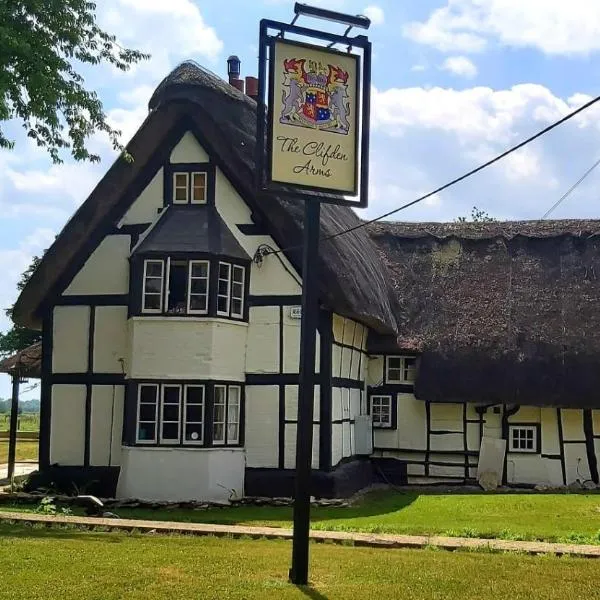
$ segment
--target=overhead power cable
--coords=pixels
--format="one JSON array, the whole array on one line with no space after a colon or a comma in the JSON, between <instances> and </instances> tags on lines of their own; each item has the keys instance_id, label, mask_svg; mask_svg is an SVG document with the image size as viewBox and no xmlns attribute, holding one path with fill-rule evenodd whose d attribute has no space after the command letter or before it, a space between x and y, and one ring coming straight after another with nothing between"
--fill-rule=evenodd
<instances>
[{"instance_id":1,"label":"overhead power cable","mask_svg":"<svg viewBox=\"0 0 600 600\"><path fill-rule=\"evenodd\" d=\"M328 241L349 233L386 218L401 211L417 204L447 189L481 171L520 149L554 129L600 101L600 95L591 100L566 115L559 120L555 122L488 161L426 194L368 221L364 221L355 226L335 233L320 239L320 242ZM271 254L276 254L302 248L302 245L297 245L278 250L266 251L261 256L267 256Z\"/></svg>"},{"instance_id":2,"label":"overhead power cable","mask_svg":"<svg viewBox=\"0 0 600 600\"><path fill-rule=\"evenodd\" d=\"M573 191L592 173L594 169L600 165L600 158L575 182L541 218L542 220L547 218Z\"/></svg>"}]
</instances>

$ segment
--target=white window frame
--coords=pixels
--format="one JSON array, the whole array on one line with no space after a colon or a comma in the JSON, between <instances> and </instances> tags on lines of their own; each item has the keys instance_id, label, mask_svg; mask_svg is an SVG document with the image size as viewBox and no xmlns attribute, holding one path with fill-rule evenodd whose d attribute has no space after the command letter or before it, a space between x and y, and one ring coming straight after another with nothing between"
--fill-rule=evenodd
<instances>
[{"instance_id":1,"label":"white window frame","mask_svg":"<svg viewBox=\"0 0 600 600\"><path fill-rule=\"evenodd\" d=\"M246 271L244 266L232 264L230 291L230 300L231 316L234 317L243 318L244 312L245 271ZM234 284L241 284L241 294L239 297L234 295ZM240 312L233 312L233 300L239 300L240 304ZM235 273L241 273L241 281L235 281Z\"/></svg>"},{"instance_id":2,"label":"white window frame","mask_svg":"<svg viewBox=\"0 0 600 600\"><path fill-rule=\"evenodd\" d=\"M212 427L212 445L224 446L226 444L227 434L227 416L228 394L228 386L224 384L215 384L213 388L213 404ZM216 413L215 407L217 406L217 389L223 389L223 420L217 421L215 417ZM217 440L215 437L215 424L222 425L223 429L223 438Z\"/></svg>"},{"instance_id":3,"label":"white window frame","mask_svg":"<svg viewBox=\"0 0 600 600\"><path fill-rule=\"evenodd\" d=\"M230 385L227 390L226 409L226 430L225 434L226 438L225 443L228 445L235 445L239 444L240 436L240 423L241 419L242 393L241 386L234 385ZM232 405L231 400L231 390L233 389L237 390L237 421L233 421L231 418L231 413L230 409ZM232 440L229 435L229 426L236 425L236 435Z\"/></svg>"},{"instance_id":4,"label":"white window frame","mask_svg":"<svg viewBox=\"0 0 600 600\"><path fill-rule=\"evenodd\" d=\"M217 274L216 305L216 314L220 316L230 316L231 297L232 263L230 263L219 261ZM227 290L226 294L219 294L220 281L227 281ZM227 302L227 306L226 310L219 310L219 298L225 298ZM226 266L228 270L228 275L227 279L221 279L221 266Z\"/></svg>"},{"instance_id":5,"label":"white window frame","mask_svg":"<svg viewBox=\"0 0 600 600\"><path fill-rule=\"evenodd\" d=\"M538 437L539 433L537 425L517 424L513 425L509 424L509 447L508 452L515 453L520 453L537 454L539 441ZM515 447L514 444L515 438L513 433L517 431L533 431L533 448L529 449L525 448Z\"/></svg>"},{"instance_id":6,"label":"white window frame","mask_svg":"<svg viewBox=\"0 0 600 600\"><path fill-rule=\"evenodd\" d=\"M182 410L182 385L173 383L164 383L161 385L160 414L160 428L159 443L165 445L179 445L181 438ZM178 389L179 394L177 406L178 406L178 421L165 421L164 416L165 392L167 388L174 388ZM163 434L164 423L170 424L177 423L177 429L178 433L176 438L165 438Z\"/></svg>"},{"instance_id":7,"label":"white window frame","mask_svg":"<svg viewBox=\"0 0 600 600\"><path fill-rule=\"evenodd\" d=\"M190 200L190 173L186 171L174 171L172 175L172 203L181 205L184 204L188 204ZM183 189L182 186L176 186L176 180L178 175L184 175L186 179L186 196L185 200L176 200L176 189Z\"/></svg>"},{"instance_id":8,"label":"white window frame","mask_svg":"<svg viewBox=\"0 0 600 600\"><path fill-rule=\"evenodd\" d=\"M188 263L188 279L187 302L187 314L208 314L210 290L210 260L190 260ZM191 309L191 300L192 296L201 296L204 294L192 293L192 279L202 280L200 279L206 279L205 309ZM192 268L194 264L206 264L206 277L202 277L192 276Z\"/></svg>"},{"instance_id":9,"label":"white window frame","mask_svg":"<svg viewBox=\"0 0 600 600\"><path fill-rule=\"evenodd\" d=\"M160 392L160 384L144 383L140 383L138 386L137 409L136 430L136 444L156 444L157 440L159 424L159 410L160 400L159 396ZM142 387L151 387L155 389L155 403L154 401L155 408L154 421L144 421L140 421ZM154 438L150 440L146 439L140 439L139 434L140 423L153 423L155 424L155 430ZM144 404L150 404L149 402Z\"/></svg>"},{"instance_id":10,"label":"white window frame","mask_svg":"<svg viewBox=\"0 0 600 600\"><path fill-rule=\"evenodd\" d=\"M184 399L183 406L183 418L182 441L184 445L204 445L204 429L206 422L206 386L203 384L184 384L183 399ZM202 401L201 422L195 421L187 421L188 391L191 388L198 388L202 389ZM196 440L186 440L186 430L188 424L195 425L201 425L200 430L200 437ZM197 406L197 403L193 403L192 406Z\"/></svg>"},{"instance_id":11,"label":"white window frame","mask_svg":"<svg viewBox=\"0 0 600 600\"><path fill-rule=\"evenodd\" d=\"M207 204L208 188L208 177L206 171L197 171L190 174L190 191L189 196L191 204ZM204 177L204 196L202 200L194 200L194 180L197 175L200 175Z\"/></svg>"},{"instance_id":12,"label":"white window frame","mask_svg":"<svg viewBox=\"0 0 600 600\"><path fill-rule=\"evenodd\" d=\"M143 283L142 288L142 313L150 313L157 314L163 311L165 297L165 261L162 259L146 259L144 262ZM153 292L149 292L148 295L153 296L159 296L160 301L160 305L158 309L145 307L146 291L147 269L149 263L159 263L161 266L161 277L160 275L161 284L160 293ZM159 279L159 276L149 276L153 279Z\"/></svg>"},{"instance_id":13,"label":"white window frame","mask_svg":"<svg viewBox=\"0 0 600 600\"><path fill-rule=\"evenodd\" d=\"M416 360L416 357L412 356L386 356L386 360L385 369L386 367L385 379L387 383L396 384L414 385L414 382L406 378L406 374L408 370L406 364L406 360ZM400 379L390 378L390 369L396 370L400 370ZM390 360L400 360L400 367L390 367ZM416 374L416 363L414 369Z\"/></svg>"},{"instance_id":14,"label":"white window frame","mask_svg":"<svg viewBox=\"0 0 600 600\"><path fill-rule=\"evenodd\" d=\"M370 397L370 411L372 422L373 428L388 428L388 429L393 427L392 418L393 420L393 412L392 395L386 394L375 394ZM376 423L374 418L375 414L375 401L386 401L388 404L389 410L388 414L389 418L385 423L380 420ZM382 413L378 411L379 417Z\"/></svg>"}]
</instances>

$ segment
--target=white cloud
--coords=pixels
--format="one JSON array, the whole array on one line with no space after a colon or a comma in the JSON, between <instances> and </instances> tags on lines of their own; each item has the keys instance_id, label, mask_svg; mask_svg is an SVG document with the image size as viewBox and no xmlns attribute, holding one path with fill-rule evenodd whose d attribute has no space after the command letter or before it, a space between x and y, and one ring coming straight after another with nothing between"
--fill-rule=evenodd
<instances>
[{"instance_id":1,"label":"white cloud","mask_svg":"<svg viewBox=\"0 0 600 600\"><path fill-rule=\"evenodd\" d=\"M377 157L372 176L373 201L367 212L369 217L386 212L436 188L478 166L558 119L588 100L587 94L579 93L564 99L542 85L522 84L501 91L482 86L459 90L437 87L392 88L372 91L372 156ZM553 131L481 172L436 196L433 201L421 203L392 217L402 220L451 220L461 215L469 215L472 206L477 206L498 218L539 218L563 191L567 189L597 157L597 141L600 119L600 109L589 109ZM590 177L575 195L562 205L555 217L596 217L595 190L600 183L600 171Z\"/></svg>"},{"instance_id":2,"label":"white cloud","mask_svg":"<svg viewBox=\"0 0 600 600\"><path fill-rule=\"evenodd\" d=\"M417 42L433 46L443 51L475 52L482 51L490 38L506 46L537 48L546 54L561 54L565 55L586 54L600 49L600 3L593 0L572 0L568 2L561 0L446 0L446 5L433 11L425 22L411 22L404 27L404 35Z\"/></svg>"},{"instance_id":3,"label":"white cloud","mask_svg":"<svg viewBox=\"0 0 600 600\"><path fill-rule=\"evenodd\" d=\"M374 5L370 5L364 9L363 14L368 17L371 21L372 25L382 25L385 19L384 16L384 12L382 8L378 6Z\"/></svg>"},{"instance_id":4,"label":"white cloud","mask_svg":"<svg viewBox=\"0 0 600 600\"><path fill-rule=\"evenodd\" d=\"M427 70L427 65L419 63L412 66L410 69L411 72L421 72Z\"/></svg>"},{"instance_id":5,"label":"white cloud","mask_svg":"<svg viewBox=\"0 0 600 600\"><path fill-rule=\"evenodd\" d=\"M458 76L468 78L472 78L476 76L478 71L476 65L468 58L464 56L452 56L445 59L441 67L442 69L450 72Z\"/></svg>"}]
</instances>

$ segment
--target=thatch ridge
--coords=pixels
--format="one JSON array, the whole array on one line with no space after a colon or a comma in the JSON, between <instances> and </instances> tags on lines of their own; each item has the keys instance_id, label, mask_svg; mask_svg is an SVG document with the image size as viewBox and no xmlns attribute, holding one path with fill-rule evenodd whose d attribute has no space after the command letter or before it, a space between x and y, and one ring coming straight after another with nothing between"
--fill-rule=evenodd
<instances>
[{"instance_id":1,"label":"thatch ridge","mask_svg":"<svg viewBox=\"0 0 600 600\"><path fill-rule=\"evenodd\" d=\"M0 373L14 374L18 373L20 377L41 378L42 342L36 342L36 343L0 361Z\"/></svg>"}]
</instances>

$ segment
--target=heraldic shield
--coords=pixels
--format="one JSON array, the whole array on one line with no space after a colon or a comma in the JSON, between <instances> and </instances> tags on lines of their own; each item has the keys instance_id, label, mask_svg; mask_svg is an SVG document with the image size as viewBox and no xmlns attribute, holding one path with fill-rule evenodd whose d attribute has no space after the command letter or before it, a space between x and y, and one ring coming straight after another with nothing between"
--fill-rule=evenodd
<instances>
[{"instance_id":1,"label":"heraldic shield","mask_svg":"<svg viewBox=\"0 0 600 600\"><path fill-rule=\"evenodd\" d=\"M350 124L349 118L350 108L348 97L348 80L349 74L340 67L312 60L293 58L287 58L282 61L283 72L285 80L282 92L282 110L279 121L284 124L348 135Z\"/></svg>"}]
</instances>

